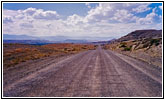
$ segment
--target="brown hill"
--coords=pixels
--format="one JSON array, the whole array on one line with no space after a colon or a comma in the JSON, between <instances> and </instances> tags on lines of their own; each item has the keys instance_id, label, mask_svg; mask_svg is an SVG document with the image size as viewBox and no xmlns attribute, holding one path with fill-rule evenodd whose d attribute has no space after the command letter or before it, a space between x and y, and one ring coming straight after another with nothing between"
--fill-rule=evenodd
<instances>
[{"instance_id":1,"label":"brown hill","mask_svg":"<svg viewBox=\"0 0 165 100\"><path fill-rule=\"evenodd\" d=\"M135 40L147 38L161 38L162 36L162 30L138 30L134 31L130 33L125 36L122 37L117 40L117 42L119 42L131 40Z\"/></svg>"},{"instance_id":2,"label":"brown hill","mask_svg":"<svg viewBox=\"0 0 165 100\"><path fill-rule=\"evenodd\" d=\"M162 67L162 30L136 30L136 31L129 33L129 34L118 39L116 41L109 44L104 45L103 48L105 49L109 49L116 52L129 56L130 56L137 59L144 61L150 64L152 64L156 66Z\"/></svg>"}]
</instances>

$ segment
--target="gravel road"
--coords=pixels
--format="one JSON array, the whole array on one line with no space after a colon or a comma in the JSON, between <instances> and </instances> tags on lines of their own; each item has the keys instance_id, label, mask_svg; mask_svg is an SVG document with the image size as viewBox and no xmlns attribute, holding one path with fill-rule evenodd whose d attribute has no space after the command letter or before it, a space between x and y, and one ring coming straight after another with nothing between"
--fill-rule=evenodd
<instances>
[{"instance_id":1,"label":"gravel road","mask_svg":"<svg viewBox=\"0 0 165 100\"><path fill-rule=\"evenodd\" d=\"M66 57L63 57L59 59L50 58L36 62L27 64L20 68L20 66L17 68L8 70L4 70L3 78L3 96L6 97L162 97L162 74L161 69L147 63L110 51L104 50L100 47L95 50L90 50Z\"/></svg>"}]
</instances>

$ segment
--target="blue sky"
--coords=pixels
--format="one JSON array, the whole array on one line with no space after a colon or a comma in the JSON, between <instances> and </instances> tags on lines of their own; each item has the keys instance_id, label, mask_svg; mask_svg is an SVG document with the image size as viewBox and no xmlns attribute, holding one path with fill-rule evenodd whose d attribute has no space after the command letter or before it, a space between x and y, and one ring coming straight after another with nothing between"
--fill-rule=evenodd
<instances>
[{"instance_id":1,"label":"blue sky","mask_svg":"<svg viewBox=\"0 0 165 100\"><path fill-rule=\"evenodd\" d=\"M17 10L23 10L31 7L33 8L42 9L46 11L47 10L54 10L58 12L58 13L62 15L67 16L74 14L77 14L83 16L87 14L87 11L90 9L83 3L4 3L3 6L4 9ZM94 7L99 4L93 3L89 6Z\"/></svg>"},{"instance_id":2,"label":"blue sky","mask_svg":"<svg viewBox=\"0 0 165 100\"><path fill-rule=\"evenodd\" d=\"M14 34L23 35L21 34L36 36L61 36L82 37L112 37L117 38L126 34L132 31L142 29L162 29L162 3L3 3L3 28L4 26L3 33L6 34Z\"/></svg>"}]
</instances>

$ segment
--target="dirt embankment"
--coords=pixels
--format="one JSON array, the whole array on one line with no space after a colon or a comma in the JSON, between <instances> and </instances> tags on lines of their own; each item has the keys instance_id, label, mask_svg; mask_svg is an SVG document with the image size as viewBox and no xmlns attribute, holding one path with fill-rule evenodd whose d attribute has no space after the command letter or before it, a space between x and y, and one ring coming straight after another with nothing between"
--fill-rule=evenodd
<instances>
[{"instance_id":1,"label":"dirt embankment","mask_svg":"<svg viewBox=\"0 0 165 100\"><path fill-rule=\"evenodd\" d=\"M3 96L8 97L6 96L13 97L162 97L162 78L161 69L149 64L130 57L119 54L109 50L104 50L100 47L95 50L90 50L73 55L56 59L50 57L46 59L36 62L32 62L29 64L25 64L18 68L8 70L4 70L3 77Z\"/></svg>"},{"instance_id":2,"label":"dirt embankment","mask_svg":"<svg viewBox=\"0 0 165 100\"><path fill-rule=\"evenodd\" d=\"M162 66L162 39L160 38L145 38L147 39L132 40L120 42L116 42L106 45L103 46L104 49L111 50L125 55L133 57L137 59L139 59L148 63L151 64L155 65L161 68Z\"/></svg>"}]
</instances>

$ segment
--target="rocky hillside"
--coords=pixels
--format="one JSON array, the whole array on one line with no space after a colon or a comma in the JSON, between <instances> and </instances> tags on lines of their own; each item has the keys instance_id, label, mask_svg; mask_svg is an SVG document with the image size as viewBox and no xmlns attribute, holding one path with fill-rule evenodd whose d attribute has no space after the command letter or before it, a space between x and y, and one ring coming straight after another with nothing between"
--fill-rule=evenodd
<instances>
[{"instance_id":1,"label":"rocky hillside","mask_svg":"<svg viewBox=\"0 0 165 100\"><path fill-rule=\"evenodd\" d=\"M138 30L134 31L125 36L122 37L117 40L119 42L131 40L137 40L147 38L158 38L162 37L162 30Z\"/></svg>"},{"instance_id":2,"label":"rocky hillside","mask_svg":"<svg viewBox=\"0 0 165 100\"><path fill-rule=\"evenodd\" d=\"M104 49L108 49L117 52L130 56L144 61L157 66L161 67L162 65L162 35L161 30L139 30L132 32L127 35L120 38L114 42L103 46Z\"/></svg>"}]
</instances>

